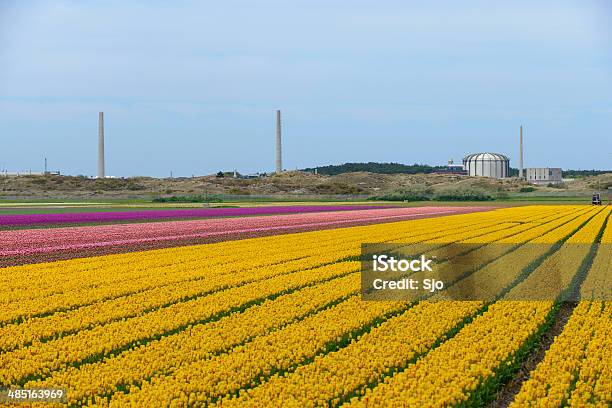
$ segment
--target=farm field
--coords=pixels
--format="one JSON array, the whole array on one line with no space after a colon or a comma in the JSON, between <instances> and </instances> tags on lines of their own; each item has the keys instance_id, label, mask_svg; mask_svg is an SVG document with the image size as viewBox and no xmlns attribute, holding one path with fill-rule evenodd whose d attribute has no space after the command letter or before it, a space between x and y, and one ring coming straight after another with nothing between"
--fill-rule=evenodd
<instances>
[{"instance_id":1,"label":"farm field","mask_svg":"<svg viewBox=\"0 0 612 408\"><path fill-rule=\"evenodd\" d=\"M375 209L369 208L359 210L351 207L351 211L338 211L336 207L329 207L329 211L318 211L293 214L224 218L184 221L69 227L46 229L24 229L0 231L0 239L3 243L0 253L0 266L70 258L112 253L218 241L301 231L318 230L348 226L387 222L425 217L429 217L486 210L486 207L475 208L465 207L391 208ZM4 217L0 216L0 225Z\"/></svg>"},{"instance_id":2,"label":"farm field","mask_svg":"<svg viewBox=\"0 0 612 408\"><path fill-rule=\"evenodd\" d=\"M499 209L451 207L365 209L219 219L0 231L0 305L0 387L58 387L66 389L68 406L124 406L413 406L608 407L612 401L612 371L608 357L612 351L612 321L610 271L612 256L612 207L534 205ZM442 249L452 242L475 245L478 263L453 270L451 286L459 288L483 281L498 295L494 301L443 300L444 291L420 301L362 301L359 257L362 243L399 243L418 251L424 244ZM581 294L581 301L571 304L568 319L548 346L543 340L559 320L562 294ZM515 300L534 288L542 288L548 298L536 301ZM524 364L539 351L544 355L531 369ZM486 249L502 243L504 251Z\"/></svg>"}]
</instances>

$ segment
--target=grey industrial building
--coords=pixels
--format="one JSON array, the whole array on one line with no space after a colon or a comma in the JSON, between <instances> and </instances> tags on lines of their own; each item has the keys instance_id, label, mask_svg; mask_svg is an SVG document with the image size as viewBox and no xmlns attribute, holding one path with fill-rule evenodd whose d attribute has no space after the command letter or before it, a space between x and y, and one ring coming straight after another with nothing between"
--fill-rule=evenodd
<instances>
[{"instance_id":1,"label":"grey industrial building","mask_svg":"<svg viewBox=\"0 0 612 408\"><path fill-rule=\"evenodd\" d=\"M526 168L526 181L527 181L533 184L559 184L563 182L562 175L562 168L549 168Z\"/></svg>"}]
</instances>

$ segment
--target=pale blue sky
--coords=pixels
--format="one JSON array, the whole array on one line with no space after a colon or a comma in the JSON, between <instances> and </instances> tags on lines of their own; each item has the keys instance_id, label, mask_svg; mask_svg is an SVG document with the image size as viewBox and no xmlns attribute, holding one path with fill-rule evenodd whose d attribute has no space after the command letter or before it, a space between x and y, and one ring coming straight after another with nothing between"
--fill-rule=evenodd
<instances>
[{"instance_id":1,"label":"pale blue sky","mask_svg":"<svg viewBox=\"0 0 612 408\"><path fill-rule=\"evenodd\" d=\"M274 164L274 109L284 110L284 165L289 169L356 161L387 161L438 164L481 150L508 154L516 167L519 124L525 125L526 166L612 169L612 2L604 0L548 1L199 1L0 1L0 170L41 170L46 155L52 168L70 174L96 174L97 111L106 113L107 174L118 176L143 175L160 176L202 174L237 168L241 172L272 171Z\"/></svg>"}]
</instances>

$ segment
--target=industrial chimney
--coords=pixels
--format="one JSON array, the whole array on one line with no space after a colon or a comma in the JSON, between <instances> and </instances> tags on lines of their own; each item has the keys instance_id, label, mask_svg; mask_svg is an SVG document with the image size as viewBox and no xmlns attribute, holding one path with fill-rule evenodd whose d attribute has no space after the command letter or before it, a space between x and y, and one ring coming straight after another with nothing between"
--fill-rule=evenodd
<instances>
[{"instance_id":1,"label":"industrial chimney","mask_svg":"<svg viewBox=\"0 0 612 408\"><path fill-rule=\"evenodd\" d=\"M281 134L281 111L277 109L276 114L276 173L279 174L282 172L282 157Z\"/></svg>"},{"instance_id":2,"label":"industrial chimney","mask_svg":"<svg viewBox=\"0 0 612 408\"><path fill-rule=\"evenodd\" d=\"M98 147L98 171L97 178L105 178L105 163L104 140L104 112L99 112L99 124Z\"/></svg>"},{"instance_id":3,"label":"industrial chimney","mask_svg":"<svg viewBox=\"0 0 612 408\"><path fill-rule=\"evenodd\" d=\"M520 129L520 141L519 162L519 178L522 179L524 178L524 174L523 153L523 128L521 124Z\"/></svg>"}]
</instances>

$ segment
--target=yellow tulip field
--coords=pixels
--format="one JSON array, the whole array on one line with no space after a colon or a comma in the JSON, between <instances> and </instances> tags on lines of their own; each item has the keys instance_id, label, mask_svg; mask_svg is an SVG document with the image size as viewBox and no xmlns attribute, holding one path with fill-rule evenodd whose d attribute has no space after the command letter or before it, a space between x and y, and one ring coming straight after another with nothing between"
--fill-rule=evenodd
<instances>
[{"instance_id":1,"label":"yellow tulip field","mask_svg":"<svg viewBox=\"0 0 612 408\"><path fill-rule=\"evenodd\" d=\"M609 407L612 403L612 307L612 277L612 208L605 206L538 205L270 236L11 266L0 268L0 388L64 388L69 406L154 407L220 406L225 407L322 406L372 407L387 406L426 407L464 406L557 407ZM468 288L498 294L495 300L446 300L443 291L421 301L370 301L362 299L359 260L362 243L400 244L417 251L424 245L442 249L450 243L473 244L476 267L454 268L449 275L454 289ZM582 299L567 306L559 299L570 291ZM540 300L519 300L535 291L543 296ZM557 336L546 335L561 323ZM564 309L569 310L566 320L558 318Z\"/></svg>"}]
</instances>

